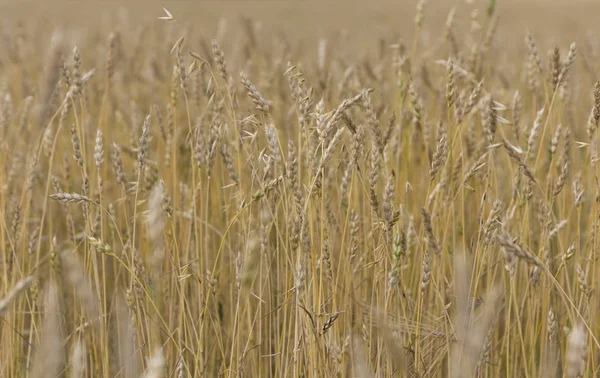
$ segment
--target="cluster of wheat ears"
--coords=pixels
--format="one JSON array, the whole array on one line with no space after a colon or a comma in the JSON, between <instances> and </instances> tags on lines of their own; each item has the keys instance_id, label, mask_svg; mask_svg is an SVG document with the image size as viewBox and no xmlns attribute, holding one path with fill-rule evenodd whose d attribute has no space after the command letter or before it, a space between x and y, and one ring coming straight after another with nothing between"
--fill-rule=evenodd
<instances>
[{"instance_id":1,"label":"cluster of wheat ears","mask_svg":"<svg viewBox=\"0 0 600 378\"><path fill-rule=\"evenodd\" d=\"M452 10L440 35L423 44L424 1L418 1L412 38L383 41L379 53L364 60L350 59L323 38L312 60L280 36L269 34L249 20L234 59L229 60L221 29L215 39L189 39L187 24L167 11L140 32L98 30L72 46L65 35L31 35L22 25L11 29L1 60L0 119L0 376L5 377L414 377L571 377L596 375L600 367L597 251L600 246L600 179L599 159L600 86L591 42L551 48L544 59L532 33L524 33L520 47L497 45L495 5L471 13L467 31L458 36ZM513 65L496 65L498 54L510 54Z\"/></svg>"}]
</instances>

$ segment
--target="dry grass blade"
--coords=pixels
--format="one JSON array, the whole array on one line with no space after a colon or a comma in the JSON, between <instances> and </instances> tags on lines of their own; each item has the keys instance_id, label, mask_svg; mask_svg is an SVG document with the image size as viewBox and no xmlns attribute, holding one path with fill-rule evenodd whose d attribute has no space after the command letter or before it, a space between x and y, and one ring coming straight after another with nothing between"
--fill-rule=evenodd
<instances>
[{"instance_id":1,"label":"dry grass blade","mask_svg":"<svg viewBox=\"0 0 600 378\"><path fill-rule=\"evenodd\" d=\"M174 19L172 15L166 8L162 8L166 15L167 16L162 16L158 17L158 19L167 20L172 20Z\"/></svg>"}]
</instances>

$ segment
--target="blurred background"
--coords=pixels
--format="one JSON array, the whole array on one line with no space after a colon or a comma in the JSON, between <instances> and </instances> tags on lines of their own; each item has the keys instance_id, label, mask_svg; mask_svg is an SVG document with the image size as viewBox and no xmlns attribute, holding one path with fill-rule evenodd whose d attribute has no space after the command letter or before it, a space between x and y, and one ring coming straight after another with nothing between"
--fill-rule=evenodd
<instances>
[{"instance_id":1,"label":"blurred background","mask_svg":"<svg viewBox=\"0 0 600 378\"><path fill-rule=\"evenodd\" d=\"M292 43L312 45L318 38L340 32L352 42L350 49L363 54L375 47L380 38L403 37L406 41L411 38L416 0L354 0L332 1L296 0L208 0L187 1L93 0L37 1L29 0L1 0L0 7L4 27L16 22L24 22L35 20L41 26L45 24L67 28L74 38L100 24L108 29L117 18L122 29L127 24L130 31L142 26L159 25L157 17L162 15L162 7L168 8L181 24L207 38L215 37L225 25L222 20L226 20L227 31L233 31L241 25L244 18L257 21L270 33L281 33ZM549 43L565 43L600 31L597 26L597 16L600 11L600 0L496 0L496 8L504 43L522 43L526 29L530 29L534 35L543 33L547 29L560 30ZM426 3L424 25L425 41L428 33L441 29L451 7L456 7L456 26L467 26L473 7L479 9L479 20L483 19L490 0L430 0Z\"/></svg>"}]
</instances>

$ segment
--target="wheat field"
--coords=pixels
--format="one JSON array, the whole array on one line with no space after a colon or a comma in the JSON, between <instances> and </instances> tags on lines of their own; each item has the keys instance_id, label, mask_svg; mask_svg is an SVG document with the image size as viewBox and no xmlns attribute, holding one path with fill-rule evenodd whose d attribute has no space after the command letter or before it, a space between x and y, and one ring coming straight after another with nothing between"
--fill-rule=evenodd
<instances>
[{"instance_id":1,"label":"wheat field","mask_svg":"<svg viewBox=\"0 0 600 378\"><path fill-rule=\"evenodd\" d=\"M600 48L594 16L600 5L592 1L377 1L372 7L366 2L256 1L192 2L35 2L0 4L4 17L0 71L0 377L593 377L600 371L599 267L600 229Z\"/></svg>"}]
</instances>

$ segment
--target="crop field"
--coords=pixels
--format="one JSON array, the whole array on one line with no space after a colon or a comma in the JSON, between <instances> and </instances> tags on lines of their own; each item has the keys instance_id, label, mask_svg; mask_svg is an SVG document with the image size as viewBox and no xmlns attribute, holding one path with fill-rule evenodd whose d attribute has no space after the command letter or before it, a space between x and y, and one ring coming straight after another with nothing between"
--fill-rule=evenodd
<instances>
[{"instance_id":1,"label":"crop field","mask_svg":"<svg viewBox=\"0 0 600 378\"><path fill-rule=\"evenodd\" d=\"M0 377L357 377L591 377L600 375L600 163L600 46L597 1L476 0L346 1L110 1L0 2Z\"/></svg>"}]
</instances>

